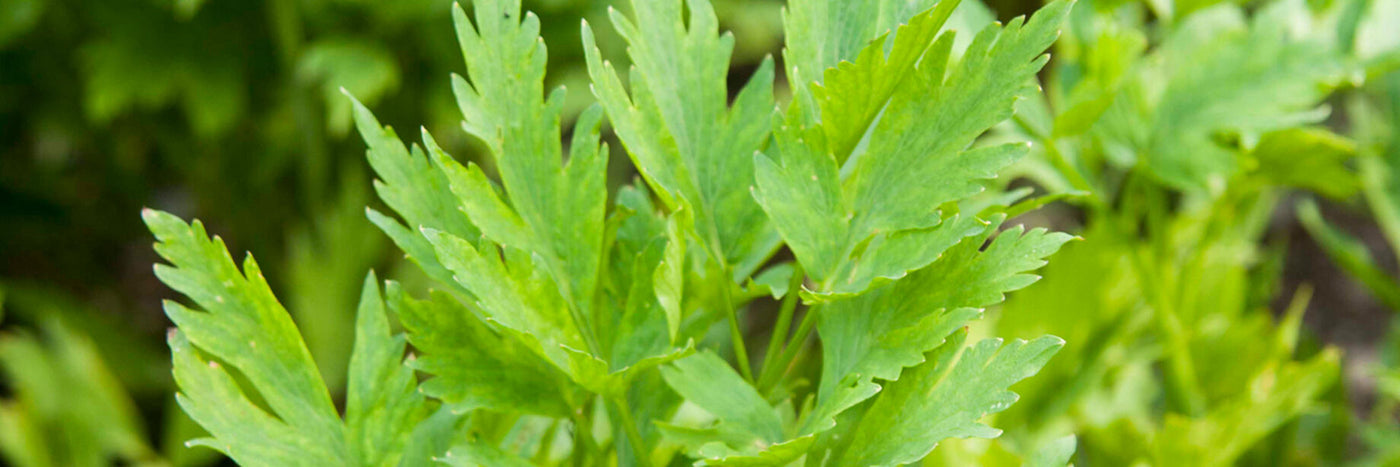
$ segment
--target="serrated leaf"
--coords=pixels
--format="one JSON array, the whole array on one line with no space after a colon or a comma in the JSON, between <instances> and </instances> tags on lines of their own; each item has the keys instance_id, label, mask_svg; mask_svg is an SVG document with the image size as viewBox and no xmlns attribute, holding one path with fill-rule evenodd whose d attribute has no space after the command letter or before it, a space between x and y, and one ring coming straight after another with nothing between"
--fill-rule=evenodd
<instances>
[{"instance_id":1,"label":"serrated leaf","mask_svg":"<svg viewBox=\"0 0 1400 467\"><path fill-rule=\"evenodd\" d=\"M205 310L197 311L174 302L166 302L166 311L179 328L169 334L180 406L213 437L189 442L217 449L240 463L258 465L381 465L397 463L412 429L427 415L412 371L403 365L404 337L391 335L373 274L367 278L356 324L356 339L351 358L346 420L342 422L294 324L273 295L251 255L239 272L220 239L208 237L198 220L189 225L169 214L148 209L142 216L159 241L155 250L171 264L156 265L157 276ZM255 401L224 365L232 366L266 407Z\"/></svg>"},{"instance_id":2,"label":"serrated leaf","mask_svg":"<svg viewBox=\"0 0 1400 467\"><path fill-rule=\"evenodd\" d=\"M717 34L717 20L708 0L686 1L689 24L683 21L681 0L632 1L636 23L613 10L611 18L615 28L628 44L629 55L634 65L629 76L630 95L610 63L603 60L587 23L583 28L586 58L595 93L641 174L669 211L690 211L698 238L718 264L734 268L729 272L735 282L749 276L778 247L779 237L748 192L753 183L752 154L767 142L770 113L773 107L773 72L771 60L765 60L729 106L726 80L734 36Z\"/></svg>"},{"instance_id":3,"label":"serrated leaf","mask_svg":"<svg viewBox=\"0 0 1400 467\"><path fill-rule=\"evenodd\" d=\"M415 426L428 415L423 396L418 391L418 382L413 370L403 363L407 343L404 336L392 334L375 275L371 272L365 280L355 325L355 336L348 369L345 409L346 436L350 446L352 458L359 459L361 465L390 465L397 464Z\"/></svg>"},{"instance_id":4,"label":"serrated leaf","mask_svg":"<svg viewBox=\"0 0 1400 467\"><path fill-rule=\"evenodd\" d=\"M838 412L873 395L867 385L874 380L896 381L904 369L924 363L924 354L942 345L945 338L970 321L980 317L982 308L1001 302L1004 294L1025 287L1039 278L1028 273L1044 265L1045 259L1071 238L1064 233L1047 233L1043 228L1026 232L1018 226L999 234L983 249L991 232L967 238L946 253L943 258L899 281L856 298L829 303L819 310L818 332L822 339L822 375L815 415L804 424L803 432L814 433L830 428ZM849 393L862 393L864 398Z\"/></svg>"},{"instance_id":5,"label":"serrated leaf","mask_svg":"<svg viewBox=\"0 0 1400 467\"><path fill-rule=\"evenodd\" d=\"M939 9L951 12L960 3L956 0L938 2L931 0L879 0L874 2L858 0L794 0L789 3L784 14L784 29L787 34L784 55L790 81L800 99L809 99L806 84L821 81L824 71L837 66L839 62L856 59L857 54L868 47L868 42L893 31L898 24L937 4ZM935 33L939 26L933 26Z\"/></svg>"},{"instance_id":6,"label":"serrated leaf","mask_svg":"<svg viewBox=\"0 0 1400 467\"><path fill-rule=\"evenodd\" d=\"M876 37L859 49L859 54L842 55L816 71L822 72L811 81L796 81L798 87L812 93L827 141L839 164L844 164L885 108L893 95L915 75L916 65L930 51L932 60L948 52L929 50L935 47L948 47L951 43L936 44L934 40L962 1L958 0L937 1L936 6L909 19L907 23ZM794 9L821 4L817 2L799 2ZM788 52L794 54L792 47L803 48L790 42ZM949 34L945 40L951 41L954 34ZM804 33L796 33L798 42ZM892 39L892 43L887 48L885 42Z\"/></svg>"},{"instance_id":7,"label":"serrated leaf","mask_svg":"<svg viewBox=\"0 0 1400 467\"><path fill-rule=\"evenodd\" d=\"M492 190L480 171L465 171L437 148L425 131L425 142L451 181L451 188L464 201L463 207L487 238L498 244L520 248L541 256L567 304L585 316L589 315L602 254L602 237L607 194L605 183L608 151L599 149L598 132L602 110L586 111L576 124L567 164L563 159L560 126L564 89L558 88L545 99L543 88L547 51L539 35L539 19L529 12L521 16L519 0L475 2L475 25L458 4L454 6L453 17L470 80L454 75L453 90L464 117L463 128L486 144L491 150L508 203Z\"/></svg>"},{"instance_id":8,"label":"serrated leaf","mask_svg":"<svg viewBox=\"0 0 1400 467\"><path fill-rule=\"evenodd\" d=\"M990 438L998 436L1000 431L977 422L982 416L1004 410L1018 398L1006 388L1012 384L1035 374L1065 342L1050 335L1028 342L1017 339L1003 345L1000 339L986 339L957 355L964 337L958 333L953 341L930 354L926 363L905 371L897 381L890 383L862 418L841 461L840 465L891 465L911 463L923 458L943 439L973 437Z\"/></svg>"},{"instance_id":9,"label":"serrated leaf","mask_svg":"<svg viewBox=\"0 0 1400 467\"><path fill-rule=\"evenodd\" d=\"M401 141L392 128L381 126L369 110L350 96L354 117L358 130L368 147L366 154L369 163L379 178L373 183L380 199L403 218L403 223L372 209L367 209L368 218L383 231L429 276L443 284L460 290L451 277L451 273L439 262L432 247L425 238L417 234L417 230L424 227L444 231L465 238L475 238L481 234L460 209L460 203L452 192L445 174L436 169L421 148L414 146L411 151Z\"/></svg>"},{"instance_id":10,"label":"serrated leaf","mask_svg":"<svg viewBox=\"0 0 1400 467\"><path fill-rule=\"evenodd\" d=\"M172 301L166 302L166 312L180 329L169 339L175 354L177 382L184 393L181 406L223 444L223 450L236 459L245 454L244 462L259 463L263 454L275 459L302 450L307 458L346 464L346 441L338 414L308 352L286 310L277 301L251 254L239 272L219 238L209 239L201 223L187 224L170 214L147 209L142 216L157 239L156 252L171 264L158 264L154 270L163 283L185 295L205 311L197 311ZM271 410L271 414L255 409L231 378L219 365L219 361L229 364L245 376ZM263 452L258 447L264 437L277 439ZM218 360L197 356L190 344ZM223 414L230 407L243 407Z\"/></svg>"},{"instance_id":11,"label":"serrated leaf","mask_svg":"<svg viewBox=\"0 0 1400 467\"><path fill-rule=\"evenodd\" d=\"M793 103L776 135L778 146L771 156L756 156L757 200L774 220L787 243L819 286L813 295L858 295L881 280L896 279L935 260L943 250L976 231L972 216L944 220L938 206L982 191L981 182L1026 153L1024 144L997 145L967 149L976 137L1011 114L1015 99L1048 58L1041 54L1054 39L1071 3L1058 1L1041 10L1025 24L1018 18L1003 28L991 25L975 38L960 62L948 64L952 33L932 37L948 13L942 5L899 31L893 50L908 63L881 60L885 48L879 40L866 48L855 64L834 69L826 77L827 82L856 84L848 76L911 75L876 107L883 106L878 119L845 122L856 127L827 130L842 119L823 119L813 127L804 123L799 102ZM847 158L827 135L860 133L869 142ZM817 99L843 100L850 91L827 94L820 88L814 88Z\"/></svg>"},{"instance_id":12,"label":"serrated leaf","mask_svg":"<svg viewBox=\"0 0 1400 467\"><path fill-rule=\"evenodd\" d=\"M455 274L454 279L477 297L477 305L486 319L493 321L512 331L519 338L524 339L531 351L562 369L567 369L569 358L564 348L583 349L588 347L568 311L568 306L542 264L543 259L529 252L509 247L499 247L489 244L483 245L486 251L478 251L477 246L444 232L426 230L422 233L434 246L441 261Z\"/></svg>"}]
</instances>

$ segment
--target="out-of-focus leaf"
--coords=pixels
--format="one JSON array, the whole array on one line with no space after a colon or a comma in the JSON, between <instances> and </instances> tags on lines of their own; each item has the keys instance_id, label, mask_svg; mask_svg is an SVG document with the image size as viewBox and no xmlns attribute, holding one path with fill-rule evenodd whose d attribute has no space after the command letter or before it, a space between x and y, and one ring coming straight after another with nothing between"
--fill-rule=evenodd
<instances>
[{"instance_id":1,"label":"out-of-focus leaf","mask_svg":"<svg viewBox=\"0 0 1400 467\"><path fill-rule=\"evenodd\" d=\"M1075 453L1077 438L1073 435L1068 435L1051 441L1034 452L1023 465L1027 467L1063 467L1070 464Z\"/></svg>"},{"instance_id":2,"label":"out-of-focus leaf","mask_svg":"<svg viewBox=\"0 0 1400 467\"><path fill-rule=\"evenodd\" d=\"M1181 189L1203 188L1220 183L1239 168L1234 152L1223 147L1214 139L1224 131L1245 138L1257 138L1260 134L1318 120L1327 114L1318 107L1330 87L1340 82L1345 70L1333 49L1295 36L1281 17L1289 7L1287 1L1271 3L1246 24L1238 7L1227 5L1202 11L1187 18L1162 45L1153 59L1163 77L1160 82L1150 81L1158 75L1144 76L1143 88L1163 87L1149 121L1122 123L1144 125L1151 129L1144 147L1153 176Z\"/></svg>"},{"instance_id":3,"label":"out-of-focus leaf","mask_svg":"<svg viewBox=\"0 0 1400 467\"><path fill-rule=\"evenodd\" d=\"M1292 128L1264 134L1258 144L1251 153L1256 160L1258 173L1270 183L1306 189L1334 199L1347 199L1360 189L1360 180L1345 164L1356 154L1356 145L1349 140L1329 131L1315 128Z\"/></svg>"},{"instance_id":4,"label":"out-of-focus leaf","mask_svg":"<svg viewBox=\"0 0 1400 467\"><path fill-rule=\"evenodd\" d=\"M1276 367L1267 368L1251 380L1246 391L1200 418L1191 418L1175 414L1167 414L1164 425L1154 441L1153 457L1158 463L1179 462L1204 466L1230 465L1249 447L1282 424L1298 416L1323 391L1335 383L1338 373L1338 353L1329 349L1305 362L1288 362Z\"/></svg>"},{"instance_id":5,"label":"out-of-focus leaf","mask_svg":"<svg viewBox=\"0 0 1400 467\"><path fill-rule=\"evenodd\" d=\"M154 451L148 444L137 408L118 380L103 361L96 346L84 336L77 334L57 320L51 318L44 321L44 340L25 334L0 336L0 367L14 395L14 399L0 401L0 410L4 420L0 422L0 456L18 465L48 466L53 465L96 466L116 462L142 462L155 459Z\"/></svg>"},{"instance_id":6,"label":"out-of-focus leaf","mask_svg":"<svg viewBox=\"0 0 1400 467\"><path fill-rule=\"evenodd\" d=\"M327 106L327 127L333 135L344 135L349 129L352 119L352 103L341 95L346 91L358 99L371 105L398 87L400 79L398 66L391 53L378 42L341 38L337 39L324 39L308 45L301 55L297 67L297 77L305 82L319 86Z\"/></svg>"},{"instance_id":7,"label":"out-of-focus leaf","mask_svg":"<svg viewBox=\"0 0 1400 467\"><path fill-rule=\"evenodd\" d=\"M305 229L295 229L290 240L287 265L289 284L286 294L289 308L328 388L337 394L344 389L346 372L354 338L352 313L363 286L363 272L374 266L381 256L384 244L382 237L375 233L375 227L362 216L367 195L363 189L363 177L354 172L345 178L345 188L332 207Z\"/></svg>"},{"instance_id":8,"label":"out-of-focus leaf","mask_svg":"<svg viewBox=\"0 0 1400 467\"><path fill-rule=\"evenodd\" d=\"M105 123L130 110L156 110L175 103L181 106L196 134L206 137L225 135L244 114L247 98L246 74L240 62L220 59L227 44L216 44L211 51L205 43L198 25L170 24L172 17L118 23L110 36L87 43L78 53L85 74L85 109L88 117L99 123Z\"/></svg>"},{"instance_id":9,"label":"out-of-focus leaf","mask_svg":"<svg viewBox=\"0 0 1400 467\"><path fill-rule=\"evenodd\" d=\"M443 456L434 458L438 462L457 467L477 467L481 466L504 467L529 467L534 465L523 458L494 446L485 443L469 441L455 446Z\"/></svg>"}]
</instances>

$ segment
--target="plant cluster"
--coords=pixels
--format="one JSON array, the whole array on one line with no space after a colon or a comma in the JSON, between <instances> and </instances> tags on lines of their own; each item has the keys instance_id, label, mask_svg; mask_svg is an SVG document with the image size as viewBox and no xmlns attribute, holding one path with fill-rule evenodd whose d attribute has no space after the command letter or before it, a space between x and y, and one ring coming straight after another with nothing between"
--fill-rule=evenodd
<instances>
[{"instance_id":1,"label":"plant cluster","mask_svg":"<svg viewBox=\"0 0 1400 467\"><path fill-rule=\"evenodd\" d=\"M1054 2L1029 19L988 26L960 45L944 27L959 3L946 1L922 12L918 6L793 2L786 13L788 77L799 85L791 102L775 111L772 61L765 61L729 103L726 79L733 37L721 34L707 1L633 2L631 19L614 12L612 24L627 42L632 65L626 85L598 50L587 23L582 32L597 105L580 116L565 146L560 133L564 91L543 92L547 58L538 20L513 1L475 2L473 22L459 6L454 15L469 77L452 79L465 130L489 148L499 183L476 164L460 164L424 130L421 145L407 146L356 102L355 112L381 199L396 216L371 209L368 216L432 279L438 290L417 298L395 283L367 278L359 309L342 418L294 326L250 256L239 270L221 242L202 227L153 210L144 213L163 258L155 273L200 309L167 301L180 403L212 436L199 441L245 464L414 464L430 460L491 465L572 462L664 465L681 456L724 465L780 464L892 465L919 461L945 438L998 436L978 419L1007 408L1016 398L1006 387L1035 373L1063 343L1057 337L969 342L965 326L1006 293L1034 282L1031 272L1071 236L1001 224L1028 206L981 185L1028 152L1026 143L974 144L985 131L1010 117L1017 98L1029 92L1071 4ZM609 151L597 132L605 115L643 179L609 197L606 178ZM761 296L781 301L776 325L766 339L745 328L741 316ZM1064 464L1074 445L1054 442L1045 456ZM385 310L393 310L405 332L393 334ZM751 341L767 341L762 360L747 350ZM773 259L785 244L795 261Z\"/></svg>"}]
</instances>

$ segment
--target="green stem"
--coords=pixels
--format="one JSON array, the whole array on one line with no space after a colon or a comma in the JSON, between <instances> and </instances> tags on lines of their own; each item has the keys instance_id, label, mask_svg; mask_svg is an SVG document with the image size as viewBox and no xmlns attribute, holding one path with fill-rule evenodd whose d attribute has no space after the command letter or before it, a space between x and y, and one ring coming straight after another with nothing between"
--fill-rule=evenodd
<instances>
[{"instance_id":1,"label":"green stem","mask_svg":"<svg viewBox=\"0 0 1400 467\"><path fill-rule=\"evenodd\" d=\"M583 406L572 414L574 443L571 458L573 465L580 467L585 466L591 454L598 450L598 446L592 435L592 425L584 411L593 404L591 396Z\"/></svg>"},{"instance_id":2,"label":"green stem","mask_svg":"<svg viewBox=\"0 0 1400 467\"><path fill-rule=\"evenodd\" d=\"M625 395L618 397L612 398L615 410L619 413L619 422L623 427L625 433L633 455L640 467L651 467L651 462L650 453L646 446L637 424L633 417Z\"/></svg>"},{"instance_id":3,"label":"green stem","mask_svg":"<svg viewBox=\"0 0 1400 467\"><path fill-rule=\"evenodd\" d=\"M787 291L782 303L778 317L771 332L769 344L766 350L761 373L765 375L771 372L772 363L778 357L782 347L791 329L791 320L796 307L796 299L799 294L798 290L804 281L804 272L800 264L794 263L794 267Z\"/></svg>"},{"instance_id":4,"label":"green stem","mask_svg":"<svg viewBox=\"0 0 1400 467\"><path fill-rule=\"evenodd\" d=\"M741 372L745 379L751 384L755 381L750 365L747 351L744 342L742 332L739 325L737 316L738 310L734 307L731 295L732 282L729 277L728 267L725 267L721 286L724 309L726 309L732 343Z\"/></svg>"},{"instance_id":5,"label":"green stem","mask_svg":"<svg viewBox=\"0 0 1400 467\"><path fill-rule=\"evenodd\" d=\"M1042 144L1046 146L1046 152L1049 157L1052 166L1058 170L1075 189L1088 193L1087 200L1096 205L1102 205L1103 201L1100 197L1100 190L1096 189L1064 155L1057 146L1058 141L1053 138L1046 138L1041 140Z\"/></svg>"},{"instance_id":6,"label":"green stem","mask_svg":"<svg viewBox=\"0 0 1400 467\"><path fill-rule=\"evenodd\" d=\"M556 420L552 422L541 437L541 447L532 457L531 461L537 465L541 465L545 463L550 452L548 447L552 445L558 433L558 429L562 422Z\"/></svg>"},{"instance_id":7,"label":"green stem","mask_svg":"<svg viewBox=\"0 0 1400 467\"><path fill-rule=\"evenodd\" d=\"M782 379L787 373L791 364L805 343L815 325L819 306L810 306L803 318L796 332L772 367L774 371L768 372L768 366L764 368L765 377L760 379L759 384L760 392L765 392Z\"/></svg>"},{"instance_id":8,"label":"green stem","mask_svg":"<svg viewBox=\"0 0 1400 467\"><path fill-rule=\"evenodd\" d=\"M1150 306L1159 331L1163 333L1167 345L1165 374L1168 399L1182 414L1195 415L1204 410L1204 398L1200 391L1190 353L1190 343L1179 317L1174 297L1166 293L1174 288L1169 286L1163 287L1170 278L1159 275L1156 266L1161 261L1170 261L1171 250L1165 237L1167 213L1163 212L1161 204L1165 202L1145 181L1136 178L1129 181L1138 191L1128 192L1143 196L1147 245L1145 250L1139 250L1129 255L1131 265Z\"/></svg>"}]
</instances>

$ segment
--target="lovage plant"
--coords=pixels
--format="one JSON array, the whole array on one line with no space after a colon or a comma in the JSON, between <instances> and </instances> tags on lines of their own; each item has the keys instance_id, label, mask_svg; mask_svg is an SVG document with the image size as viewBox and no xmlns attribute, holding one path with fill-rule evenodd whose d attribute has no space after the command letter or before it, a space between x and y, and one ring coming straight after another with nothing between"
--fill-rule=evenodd
<instances>
[{"instance_id":1,"label":"lovage plant","mask_svg":"<svg viewBox=\"0 0 1400 467\"><path fill-rule=\"evenodd\" d=\"M628 44L631 66L626 81L596 48L590 26L582 26L588 69L599 105L582 114L565 141L561 118L564 89L544 93L546 54L538 20L511 0L486 0L453 12L469 76L452 79L465 130L485 144L499 179L444 152L427 132L410 148L355 101L355 119L378 179L374 186L391 213L370 209L368 215L434 283L437 290L418 296L396 283L365 279L342 414L338 410L296 328L250 256L239 270L218 237L210 238L203 227L154 210L144 213L165 263L156 274L200 309L169 301L165 309L178 328L170 334L180 404L211 436L195 441L249 465L419 465L438 461L456 465L669 465L686 459L716 465L891 465L918 462L946 438L999 436L979 420L1017 400L1009 386L1036 373L1063 343L1058 337L970 342L965 326L1007 293L1034 282L1033 270L1071 237L1002 223L1028 207L1011 194L984 191L983 183L1028 152L1028 143L983 144L978 136L1011 116L1015 100L1029 93L1071 4L1055 1L1029 19L988 26L957 47L947 25L959 2L793 0L787 12L785 61L794 96L775 110L773 61L765 61L733 97L726 84L733 37L719 34L715 16L705 0L633 1L630 16L614 11L611 22ZM641 177L610 194L606 174L611 152L598 133L605 116ZM1031 460L1063 465L1073 451L1072 439L1047 444ZM771 309L771 330L753 326ZM390 310L404 331L395 335Z\"/></svg>"}]
</instances>

